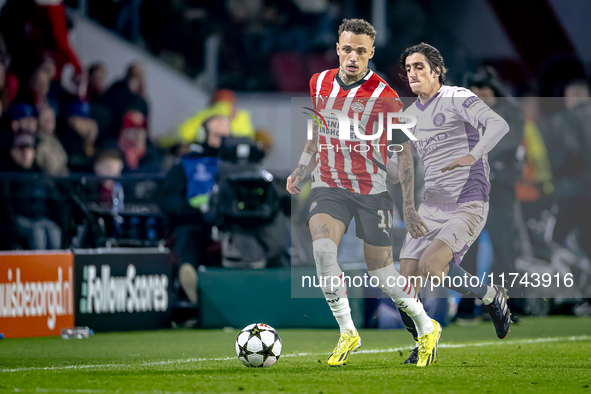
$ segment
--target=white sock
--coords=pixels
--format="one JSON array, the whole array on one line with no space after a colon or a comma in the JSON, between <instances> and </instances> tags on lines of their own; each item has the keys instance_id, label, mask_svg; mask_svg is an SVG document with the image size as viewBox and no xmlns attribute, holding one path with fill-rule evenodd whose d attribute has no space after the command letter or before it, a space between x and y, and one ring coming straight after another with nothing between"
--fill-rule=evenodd
<instances>
[{"instance_id":1,"label":"white sock","mask_svg":"<svg viewBox=\"0 0 591 394\"><path fill-rule=\"evenodd\" d=\"M413 286L406 278L401 276L395 269L393 263L377 270L369 271L370 276L374 277L379 281L379 285L385 293L389 295L398 307L409 315L415 323L419 338L435 329L432 321L426 313L419 299ZM377 283L374 279L372 283Z\"/></svg>"},{"instance_id":2,"label":"white sock","mask_svg":"<svg viewBox=\"0 0 591 394\"><path fill-rule=\"evenodd\" d=\"M342 298L334 300L328 302L333 314L337 321L339 325L341 334L348 333L353 336L357 335L356 334L356 329L351 316L349 303L348 298Z\"/></svg>"},{"instance_id":3,"label":"white sock","mask_svg":"<svg viewBox=\"0 0 591 394\"><path fill-rule=\"evenodd\" d=\"M320 286L335 318L339 325L341 334L348 333L353 336L356 335L356 330L351 317L351 312L348 300L345 283L343 279L343 273L337 262L337 246L332 240L323 238L313 242L313 252L317 270Z\"/></svg>"},{"instance_id":4,"label":"white sock","mask_svg":"<svg viewBox=\"0 0 591 394\"><path fill-rule=\"evenodd\" d=\"M483 304L484 305L488 305L492 303L496 294L496 289L493 287L489 285L488 285L486 294L485 295L481 300Z\"/></svg>"}]
</instances>

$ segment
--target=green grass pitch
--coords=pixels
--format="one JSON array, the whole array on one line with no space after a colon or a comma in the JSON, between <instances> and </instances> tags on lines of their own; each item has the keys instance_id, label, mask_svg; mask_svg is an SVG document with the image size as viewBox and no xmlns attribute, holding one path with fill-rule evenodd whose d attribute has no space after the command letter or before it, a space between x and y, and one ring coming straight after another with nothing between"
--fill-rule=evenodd
<instances>
[{"instance_id":1,"label":"green grass pitch","mask_svg":"<svg viewBox=\"0 0 591 394\"><path fill-rule=\"evenodd\" d=\"M173 330L142 332L98 334L86 340L64 340L58 337L25 339L5 339L0 341L0 392L67 393L176 393L205 392L358 393L477 393L572 392L591 393L591 318L550 317L523 319L504 340L498 340L491 322L484 322L475 327L448 326L443 329L438 362L431 367L421 368L402 364L412 343L405 330L361 330L362 346L359 352L350 356L348 365L341 368L329 368L325 361L338 339L338 330L281 329L279 333L283 342L283 355L272 368L247 368L235 357L234 344L238 330Z\"/></svg>"}]
</instances>

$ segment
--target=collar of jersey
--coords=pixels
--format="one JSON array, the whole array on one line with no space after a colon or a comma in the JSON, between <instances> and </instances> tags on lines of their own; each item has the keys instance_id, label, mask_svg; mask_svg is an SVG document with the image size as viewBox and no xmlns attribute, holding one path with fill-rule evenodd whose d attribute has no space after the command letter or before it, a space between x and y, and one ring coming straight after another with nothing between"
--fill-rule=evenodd
<instances>
[{"instance_id":1,"label":"collar of jersey","mask_svg":"<svg viewBox=\"0 0 591 394\"><path fill-rule=\"evenodd\" d=\"M363 84L371 73L371 71L369 68L366 74L363 78L356 82L350 85L346 85L341 79L338 74L338 71L335 78L337 82L341 87L344 91L347 91Z\"/></svg>"},{"instance_id":2,"label":"collar of jersey","mask_svg":"<svg viewBox=\"0 0 591 394\"><path fill-rule=\"evenodd\" d=\"M440 94L441 90L440 89L437 93L424 104L421 104L419 98L417 98L416 105L419 110L424 111L439 94Z\"/></svg>"}]
</instances>

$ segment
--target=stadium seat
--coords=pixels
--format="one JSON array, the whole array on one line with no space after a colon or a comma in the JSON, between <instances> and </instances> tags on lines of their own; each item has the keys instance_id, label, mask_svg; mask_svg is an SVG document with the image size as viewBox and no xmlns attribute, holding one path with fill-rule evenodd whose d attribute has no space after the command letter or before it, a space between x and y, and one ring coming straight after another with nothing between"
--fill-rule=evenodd
<instances>
[{"instance_id":1,"label":"stadium seat","mask_svg":"<svg viewBox=\"0 0 591 394\"><path fill-rule=\"evenodd\" d=\"M310 78L314 74L326 70L336 68L338 67L338 60L335 56L333 51L328 52L311 53L307 56L306 63L306 71Z\"/></svg>"},{"instance_id":2,"label":"stadium seat","mask_svg":"<svg viewBox=\"0 0 591 394\"><path fill-rule=\"evenodd\" d=\"M285 92L304 92L308 90L308 83L309 79L306 75L304 69L304 59L300 53L292 52L282 52L274 54L271 58L271 68L276 85L279 90Z\"/></svg>"}]
</instances>

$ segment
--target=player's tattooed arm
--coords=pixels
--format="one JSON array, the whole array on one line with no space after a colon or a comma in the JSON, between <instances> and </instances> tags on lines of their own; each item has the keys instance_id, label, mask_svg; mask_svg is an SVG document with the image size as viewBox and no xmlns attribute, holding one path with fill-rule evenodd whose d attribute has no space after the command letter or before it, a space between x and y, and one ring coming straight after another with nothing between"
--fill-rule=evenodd
<instances>
[{"instance_id":1,"label":"player's tattooed arm","mask_svg":"<svg viewBox=\"0 0 591 394\"><path fill-rule=\"evenodd\" d=\"M403 216L407 228L412 237L416 239L425 235L429 231L428 227L417 212L414 203L414 164L411 152L410 141L407 141L402 144L403 149L397 153L399 166L398 169L403 198Z\"/></svg>"},{"instance_id":2,"label":"player's tattooed arm","mask_svg":"<svg viewBox=\"0 0 591 394\"><path fill-rule=\"evenodd\" d=\"M318 130L319 126L316 122L312 122L313 127L312 128L312 139L308 140L307 141L304 148L304 153L309 153L307 154L313 155L316 151L318 136Z\"/></svg>"},{"instance_id":3,"label":"player's tattooed arm","mask_svg":"<svg viewBox=\"0 0 591 394\"><path fill-rule=\"evenodd\" d=\"M301 189L297 185L305 178L308 164L302 164L300 158L300 163L294 171L290 175L287 180L286 190L291 194L300 195ZM308 157L313 156L316 151L316 146L318 138L318 125L315 123L313 123L313 131L312 138L306 142L302 156L309 155Z\"/></svg>"}]
</instances>

